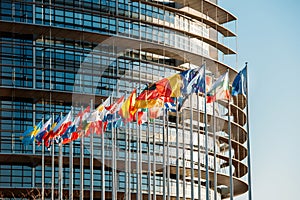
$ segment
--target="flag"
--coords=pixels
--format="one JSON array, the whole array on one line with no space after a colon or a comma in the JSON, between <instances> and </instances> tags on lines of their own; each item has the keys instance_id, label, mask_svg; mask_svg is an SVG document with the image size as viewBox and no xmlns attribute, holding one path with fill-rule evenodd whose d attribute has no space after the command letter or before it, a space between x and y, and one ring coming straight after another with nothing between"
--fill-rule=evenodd
<instances>
[{"instance_id":1,"label":"flag","mask_svg":"<svg viewBox=\"0 0 300 200\"><path fill-rule=\"evenodd\" d=\"M41 129L42 125L42 121L40 122L36 125L33 127L31 127L24 132L21 137L21 138L23 145L28 145L32 143L33 143L35 136L39 131Z\"/></svg>"},{"instance_id":2,"label":"flag","mask_svg":"<svg viewBox=\"0 0 300 200\"><path fill-rule=\"evenodd\" d=\"M103 120L108 111L104 108L107 107L108 107L110 103L111 99L111 97L108 97L103 103L99 105L99 106L95 109L99 111L99 116L101 120Z\"/></svg>"},{"instance_id":3,"label":"flag","mask_svg":"<svg viewBox=\"0 0 300 200\"><path fill-rule=\"evenodd\" d=\"M166 103L172 103L170 102L166 102L165 104L165 100L164 97L160 97L157 101L155 105L152 107L148 109L150 121L151 120L159 117L164 114L163 113L164 107ZM172 102L174 98L171 98Z\"/></svg>"},{"instance_id":4,"label":"flag","mask_svg":"<svg viewBox=\"0 0 300 200\"><path fill-rule=\"evenodd\" d=\"M53 130L60 121L61 119L60 114L54 121L51 126L49 131L45 133L43 137L42 136L42 140L44 140L46 148L47 147L51 146L50 145L50 140L52 139L53 131Z\"/></svg>"},{"instance_id":5,"label":"flag","mask_svg":"<svg viewBox=\"0 0 300 200\"><path fill-rule=\"evenodd\" d=\"M142 109L140 109L137 113L137 119L138 125L140 125L148 121L148 109L144 108Z\"/></svg>"},{"instance_id":6,"label":"flag","mask_svg":"<svg viewBox=\"0 0 300 200\"><path fill-rule=\"evenodd\" d=\"M32 132L34 131L34 127L31 127L29 128L24 132L20 138L22 141L23 145L28 145L33 142Z\"/></svg>"},{"instance_id":7,"label":"flag","mask_svg":"<svg viewBox=\"0 0 300 200\"><path fill-rule=\"evenodd\" d=\"M211 87L207 93L207 103L209 103L213 102L217 100L223 100L221 99L228 100L230 99L229 85L229 81L228 72L227 72L222 75L213 83Z\"/></svg>"},{"instance_id":8,"label":"flag","mask_svg":"<svg viewBox=\"0 0 300 200\"><path fill-rule=\"evenodd\" d=\"M175 103L167 102L165 104L165 109L168 111L172 112L176 112L177 111L176 108L176 104Z\"/></svg>"},{"instance_id":9,"label":"flag","mask_svg":"<svg viewBox=\"0 0 300 200\"><path fill-rule=\"evenodd\" d=\"M69 111L69 113L55 126L53 130L53 134L52 137L55 138L61 136L67 129L71 124L72 123L71 116L72 118L71 113L71 111Z\"/></svg>"},{"instance_id":10,"label":"flag","mask_svg":"<svg viewBox=\"0 0 300 200\"><path fill-rule=\"evenodd\" d=\"M83 119L85 123L86 121L86 120L89 116L90 110L90 106L87 106L85 110L79 112L73 121L71 127L70 125L64 134L65 135L63 139L62 144L66 144L72 141L76 140L80 137L83 132L84 129L82 129L83 123Z\"/></svg>"},{"instance_id":11,"label":"flag","mask_svg":"<svg viewBox=\"0 0 300 200\"><path fill-rule=\"evenodd\" d=\"M49 118L47 122L45 123L44 124L40 130L37 134L35 138L36 142L37 140L37 142L39 146L42 142L42 140L45 134L47 134L50 129L52 118Z\"/></svg>"},{"instance_id":12,"label":"flag","mask_svg":"<svg viewBox=\"0 0 300 200\"><path fill-rule=\"evenodd\" d=\"M165 97L179 97L181 95L182 79L181 75L179 74L175 74L167 78L166 79L170 82L165 86L164 87L164 91L163 95L160 96Z\"/></svg>"},{"instance_id":13,"label":"flag","mask_svg":"<svg viewBox=\"0 0 300 200\"><path fill-rule=\"evenodd\" d=\"M114 128L119 128L125 126L124 122L122 118L118 118L120 119L117 119L113 121L108 123L109 122L105 122L106 124L104 125L107 125L106 128L107 131L111 131L113 127Z\"/></svg>"},{"instance_id":14,"label":"flag","mask_svg":"<svg viewBox=\"0 0 300 200\"><path fill-rule=\"evenodd\" d=\"M189 95L193 93L204 92L204 87L205 81L204 77L205 77L204 71L205 72L204 66L193 69L191 69L181 72L180 74L182 77L183 85L181 89L181 93L184 95Z\"/></svg>"},{"instance_id":15,"label":"flag","mask_svg":"<svg viewBox=\"0 0 300 200\"><path fill-rule=\"evenodd\" d=\"M103 121L112 121L118 118L122 118L121 117L118 113L121 108L124 101L125 96L124 95L121 97L114 103L109 106L105 107L106 111L107 109L107 113L104 117Z\"/></svg>"},{"instance_id":16,"label":"flag","mask_svg":"<svg viewBox=\"0 0 300 200\"><path fill-rule=\"evenodd\" d=\"M125 126L124 121L120 115L117 112L113 114L109 114L104 118L103 122L106 122L107 124L108 131L109 130L111 130L111 128L119 128Z\"/></svg>"},{"instance_id":17,"label":"flag","mask_svg":"<svg viewBox=\"0 0 300 200\"><path fill-rule=\"evenodd\" d=\"M103 134L106 130L107 126L108 123L100 120L96 122L94 122L94 132L99 135L99 134Z\"/></svg>"},{"instance_id":18,"label":"flag","mask_svg":"<svg viewBox=\"0 0 300 200\"><path fill-rule=\"evenodd\" d=\"M121 97L114 103L109 106L105 107L106 111L107 109L107 114L105 115L103 120L101 120L107 124L105 124L101 125L105 128L104 130L105 132L105 129L110 130L112 129L110 128L118 128L124 126L124 123L121 122L123 121L119 113L119 112L123 104L125 97L124 95Z\"/></svg>"},{"instance_id":19,"label":"flag","mask_svg":"<svg viewBox=\"0 0 300 200\"><path fill-rule=\"evenodd\" d=\"M87 119L89 117L90 113L90 106L87 106L85 109L85 110L79 112L75 118L74 120L76 128L76 130L78 137L83 133L86 128L87 124L88 126Z\"/></svg>"},{"instance_id":20,"label":"flag","mask_svg":"<svg viewBox=\"0 0 300 200\"><path fill-rule=\"evenodd\" d=\"M121 109L119 111L119 115L123 118L124 122L129 122L133 121L136 110L134 106L135 105L136 95L136 89L134 89L131 93L129 97L126 100L121 107Z\"/></svg>"},{"instance_id":21,"label":"flag","mask_svg":"<svg viewBox=\"0 0 300 200\"><path fill-rule=\"evenodd\" d=\"M139 109L142 108L151 108L157 106L157 104L160 104L160 98L164 97L164 102L173 102L172 98L170 97L166 97L157 94L155 98L153 98L153 94L150 93L156 93L155 91L153 92L150 90L146 88L136 99L135 106L134 104L135 109L134 112ZM163 104L160 105L163 107ZM148 94L149 92L149 96ZM151 90L151 87L150 88Z\"/></svg>"},{"instance_id":22,"label":"flag","mask_svg":"<svg viewBox=\"0 0 300 200\"><path fill-rule=\"evenodd\" d=\"M101 134L106 130L106 126L107 122L103 122L100 118L100 114L99 110L95 110L95 111L91 113L87 120L86 120L88 124L85 129L85 135L87 136L93 133L100 134Z\"/></svg>"},{"instance_id":23,"label":"flag","mask_svg":"<svg viewBox=\"0 0 300 200\"><path fill-rule=\"evenodd\" d=\"M71 124L61 136L62 142L62 144L66 144L72 141L72 135L75 131L76 133L76 127L74 123L72 124Z\"/></svg>"},{"instance_id":24,"label":"flag","mask_svg":"<svg viewBox=\"0 0 300 200\"><path fill-rule=\"evenodd\" d=\"M176 74L166 78L164 78L151 85L145 89L143 91L138 97L137 100L151 100L156 99L160 97L175 97L180 96L181 93L180 90L182 82L181 76L180 74Z\"/></svg>"},{"instance_id":25,"label":"flag","mask_svg":"<svg viewBox=\"0 0 300 200\"><path fill-rule=\"evenodd\" d=\"M232 84L232 96L237 96L238 94L242 94L246 95L247 89L247 69L245 66L236 76Z\"/></svg>"},{"instance_id":26,"label":"flag","mask_svg":"<svg viewBox=\"0 0 300 200\"><path fill-rule=\"evenodd\" d=\"M182 81L182 77L179 73L171 76L167 78L164 78L152 84L144 89L141 93L136 99L136 101L135 106L136 110L140 108L150 108L154 107L157 103L157 100L162 97L163 97L165 102L172 102L174 101L170 98L173 97L179 97L181 94Z\"/></svg>"},{"instance_id":27,"label":"flag","mask_svg":"<svg viewBox=\"0 0 300 200\"><path fill-rule=\"evenodd\" d=\"M109 106L105 107L105 109L109 112L106 114L113 114L118 112L121 108L124 101L125 96L123 94L123 96L119 98L116 102Z\"/></svg>"},{"instance_id":28,"label":"flag","mask_svg":"<svg viewBox=\"0 0 300 200\"><path fill-rule=\"evenodd\" d=\"M149 108L149 116L150 120L156 119L157 118L163 115L164 108L162 107L152 107L154 108Z\"/></svg>"},{"instance_id":29,"label":"flag","mask_svg":"<svg viewBox=\"0 0 300 200\"><path fill-rule=\"evenodd\" d=\"M91 113L90 114L87 118L87 120L86 118L87 123L96 122L94 121L99 121L100 119L99 112L100 111L96 110Z\"/></svg>"},{"instance_id":30,"label":"flag","mask_svg":"<svg viewBox=\"0 0 300 200\"><path fill-rule=\"evenodd\" d=\"M87 106L85 110L83 111L82 112L80 115L82 121L84 121L89 117L90 113L90 106Z\"/></svg>"}]
</instances>

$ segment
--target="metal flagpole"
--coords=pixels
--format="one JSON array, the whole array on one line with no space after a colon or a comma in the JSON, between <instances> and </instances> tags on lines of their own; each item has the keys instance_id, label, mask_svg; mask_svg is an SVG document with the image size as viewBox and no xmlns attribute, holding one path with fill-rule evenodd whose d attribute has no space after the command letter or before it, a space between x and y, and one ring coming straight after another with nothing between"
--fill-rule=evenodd
<instances>
[{"instance_id":1,"label":"metal flagpole","mask_svg":"<svg viewBox=\"0 0 300 200\"><path fill-rule=\"evenodd\" d=\"M83 200L84 198L84 133L85 135L84 130L82 130L80 142L80 200ZM82 110L83 112L83 107Z\"/></svg>"},{"instance_id":2,"label":"metal flagpole","mask_svg":"<svg viewBox=\"0 0 300 200\"><path fill-rule=\"evenodd\" d=\"M142 144L141 139L142 141L141 134L141 126L143 125L141 125L137 128L139 128L138 131L139 136L138 134L138 136L139 140L138 138L139 144L139 149L138 153L139 161L138 165L139 169L138 171L139 175L138 178L139 176L139 186L138 184L139 190L139 200L142 200Z\"/></svg>"},{"instance_id":3,"label":"metal flagpole","mask_svg":"<svg viewBox=\"0 0 300 200\"><path fill-rule=\"evenodd\" d=\"M51 172L52 170L51 185L51 199L54 200L55 196L54 197L55 185L55 165L54 160L55 146L53 138L52 140L52 167ZM52 29L50 28L49 37L50 38L50 42L49 47L50 45L49 52L49 57L50 57L49 61L49 65L50 69L49 72L50 82L49 86L50 88L50 92L52 89L52 74L51 76L52 68L52 61L51 56L52 48L51 44L52 45L51 39L52 41ZM49 10L50 8L49 16L50 14L49 23L50 27L53 25L52 24L52 2L53 1L49 0L49 6L50 4ZM51 91L50 93L50 111L51 109ZM53 115L53 124L54 122L54 113Z\"/></svg>"},{"instance_id":4,"label":"metal flagpole","mask_svg":"<svg viewBox=\"0 0 300 200\"><path fill-rule=\"evenodd\" d=\"M112 200L116 200L116 185L115 172L116 174L115 167L116 167L115 164L116 155L115 154L115 147L116 149L115 142L115 132L113 124L113 120L109 123L111 123L111 127L112 141L111 147L112 153L112 161L111 159L112 167Z\"/></svg>"},{"instance_id":5,"label":"metal flagpole","mask_svg":"<svg viewBox=\"0 0 300 200\"><path fill-rule=\"evenodd\" d=\"M152 132L153 136L153 200L156 200L156 154L155 156L156 152L156 148L155 141L156 141L155 136L156 138L155 129L155 119L153 119L153 134Z\"/></svg>"},{"instance_id":6,"label":"metal flagpole","mask_svg":"<svg viewBox=\"0 0 300 200\"><path fill-rule=\"evenodd\" d=\"M136 123L136 144L137 142L136 149L136 179L137 177L136 181L137 179L136 195L136 199L139 200L140 200L139 196L139 192L140 188L139 186L141 183L139 177L139 147L140 149L139 142L138 131L139 129L138 124L138 120ZM136 114L136 118L138 119L138 114Z\"/></svg>"},{"instance_id":7,"label":"metal flagpole","mask_svg":"<svg viewBox=\"0 0 300 200\"><path fill-rule=\"evenodd\" d=\"M117 147L117 142L118 130L115 128L113 128L114 136L114 141L113 139L114 145L114 158L113 160L114 166L113 170L114 174L113 179L114 177L114 186L113 190L115 199L118 199L118 188L117 175L118 177L117 168L117 161L118 157L116 149Z\"/></svg>"},{"instance_id":8,"label":"metal flagpole","mask_svg":"<svg viewBox=\"0 0 300 200\"><path fill-rule=\"evenodd\" d=\"M129 124L128 139L128 181L127 179L128 185L128 200L131 199L131 136L133 125L132 123Z\"/></svg>"},{"instance_id":9,"label":"metal flagpole","mask_svg":"<svg viewBox=\"0 0 300 200\"><path fill-rule=\"evenodd\" d=\"M230 200L233 200L233 179L232 175L233 177L232 170L232 156L231 152L232 148L231 141L231 125L230 112L231 114L230 109L230 102L228 99L228 133L229 137L228 141L229 145L229 167L230 183Z\"/></svg>"},{"instance_id":10,"label":"metal flagpole","mask_svg":"<svg viewBox=\"0 0 300 200\"><path fill-rule=\"evenodd\" d=\"M215 100L213 103L213 125L212 123L213 127L213 143L214 159L214 200L217 200L217 176L216 167L217 169L216 160L216 126L215 109ZM215 79L214 74L212 80L214 80Z\"/></svg>"},{"instance_id":11,"label":"metal flagpole","mask_svg":"<svg viewBox=\"0 0 300 200\"><path fill-rule=\"evenodd\" d=\"M194 200L194 154L193 156L194 151L193 136L193 102L192 95L190 95L190 126L190 152L191 168L191 200Z\"/></svg>"},{"instance_id":12,"label":"metal flagpole","mask_svg":"<svg viewBox=\"0 0 300 200\"><path fill-rule=\"evenodd\" d=\"M94 185L94 174L93 167L94 163L93 161L94 157L94 153L93 148L94 148L93 144L94 140L93 142L94 134L94 129L93 127L92 132L90 132L90 199L93 199L93 195L94 193L93 189ZM93 102L92 98L90 101L90 113L92 113L94 109ZM92 121L91 123L93 123Z\"/></svg>"},{"instance_id":13,"label":"metal flagpole","mask_svg":"<svg viewBox=\"0 0 300 200\"><path fill-rule=\"evenodd\" d=\"M179 186L180 186L179 181L180 178L179 163L180 165L179 160L179 145L178 128L179 119L178 112L178 98L176 98L176 200L179 200L180 199L180 195Z\"/></svg>"},{"instance_id":14,"label":"metal flagpole","mask_svg":"<svg viewBox=\"0 0 300 200\"><path fill-rule=\"evenodd\" d=\"M171 197L170 192L170 146L169 142L170 138L169 131L169 119L168 112L166 112L166 128L167 142L166 140L167 144L167 172L166 170L167 174L167 199L170 200L170 195Z\"/></svg>"},{"instance_id":15,"label":"metal flagpole","mask_svg":"<svg viewBox=\"0 0 300 200\"><path fill-rule=\"evenodd\" d=\"M182 106L182 120L181 118L182 122L182 141L183 145L182 149L183 167L183 188L182 192L183 200L187 199L186 198L186 177L185 179L186 175L186 164L185 160L186 162L185 155L185 132L184 128L185 130L184 123L184 113L183 104Z\"/></svg>"},{"instance_id":16,"label":"metal flagpole","mask_svg":"<svg viewBox=\"0 0 300 200\"><path fill-rule=\"evenodd\" d=\"M55 198L54 194L56 193L54 192L55 186L55 164L54 160L55 146L54 141L52 138L52 144L51 151L52 157L51 155L52 163L51 168L52 166L51 172L52 170L51 177L51 199L54 200ZM52 120L54 124L54 113L52 117L53 120Z\"/></svg>"},{"instance_id":17,"label":"metal flagpole","mask_svg":"<svg viewBox=\"0 0 300 200\"><path fill-rule=\"evenodd\" d=\"M248 200L252 200L252 193L251 176L251 165L250 148L250 133L249 116L249 98L248 79L248 68L247 64L248 64L247 62L245 63L246 67L246 86L247 104L246 108L247 116L247 133L248 135L247 142L248 156L247 154L248 170Z\"/></svg>"},{"instance_id":18,"label":"metal flagpole","mask_svg":"<svg viewBox=\"0 0 300 200\"><path fill-rule=\"evenodd\" d=\"M69 146L69 200L72 200L73 198L73 141L70 141ZM74 109L75 108L71 107L71 111L72 121L74 120L73 116L74 110Z\"/></svg>"},{"instance_id":19,"label":"metal flagpole","mask_svg":"<svg viewBox=\"0 0 300 200\"><path fill-rule=\"evenodd\" d=\"M201 188L201 168L201 142L200 131L200 127L198 126L198 162L198 196L199 198L197 199L201 200L202 198L201 193L202 195ZM203 43L204 45L203 36L202 38L201 48L202 56L202 64L204 64L204 69L206 68L206 64L203 57L203 52L204 48ZM200 100L199 99L199 94L197 97L198 111L199 115L198 113L199 118L198 122L200 122L201 116L201 115L199 107ZM204 70L204 88L205 92L204 92L206 95L206 75ZM204 15L203 4L204 2L202 1L200 1L201 14L202 12ZM205 96L204 102L206 105L206 98ZM203 121L205 124L205 130L206 128L206 122L204 122L204 118L203 120ZM201 20L202 24L203 22L203 17ZM203 106L201 110L203 111ZM206 116L204 116L205 119ZM202 136L202 131L201 134ZM206 113L204 114L206 115ZM203 104L203 101L202 102ZM202 137L203 139L203 136ZM203 144L202 145L203 147Z\"/></svg>"},{"instance_id":20,"label":"metal flagpole","mask_svg":"<svg viewBox=\"0 0 300 200\"><path fill-rule=\"evenodd\" d=\"M124 161L125 167L125 200L129 199L128 198L128 192L129 194L128 187L128 170L129 172L128 165L129 160L128 157L128 145L129 147L128 139L129 125L128 121L125 125L125 163Z\"/></svg>"},{"instance_id":21,"label":"metal flagpole","mask_svg":"<svg viewBox=\"0 0 300 200\"><path fill-rule=\"evenodd\" d=\"M198 151L198 199L200 200L201 198L201 156L200 158L201 154L200 149L201 149L200 142L201 141L200 138L200 133L201 135L200 128L200 119L201 121L200 113L200 109L199 102L200 104L199 97L199 93L195 93L197 94L197 118L198 124L197 135L198 145L197 143Z\"/></svg>"},{"instance_id":22,"label":"metal flagpole","mask_svg":"<svg viewBox=\"0 0 300 200\"><path fill-rule=\"evenodd\" d=\"M147 123L147 139L148 145L147 149L148 153L147 151L148 165L148 175L147 180L148 178L147 182L148 180L148 200L151 200L151 165L150 150L151 150L150 145L150 130L149 123ZM146 118L149 119L149 112L147 112L148 117ZM153 151L154 153L154 150Z\"/></svg>"},{"instance_id":23,"label":"metal flagpole","mask_svg":"<svg viewBox=\"0 0 300 200\"><path fill-rule=\"evenodd\" d=\"M150 153L151 149L150 147L151 143L150 136L150 123L149 125L150 119L150 112L148 108L147 117L148 122L147 125L148 142L148 150L147 154L148 158L148 200L152 199L151 198L151 159ZM152 150L153 156L155 153L155 147L153 142L152 146ZM154 193L155 185L152 185L152 194ZM152 162L154 162L155 157L154 155L153 158ZM153 72L152 74L152 83L153 81ZM152 134L152 137L154 138L154 134ZM152 170L154 176L154 170ZM155 183L154 180L153 182Z\"/></svg>"},{"instance_id":24,"label":"metal flagpole","mask_svg":"<svg viewBox=\"0 0 300 200\"><path fill-rule=\"evenodd\" d=\"M105 139L104 134L103 123L101 129L102 129L101 140L101 160L102 164L101 171L101 199L104 200L105 198L105 147L104 149Z\"/></svg>"},{"instance_id":25,"label":"metal flagpole","mask_svg":"<svg viewBox=\"0 0 300 200\"><path fill-rule=\"evenodd\" d=\"M232 162L232 155L231 150L232 152L231 136L231 119L230 117L231 115L230 100L228 100L228 133L229 139L228 137L229 149L229 167L230 183L230 200L233 200L233 179ZM229 71L227 68L227 72Z\"/></svg>"},{"instance_id":26,"label":"metal flagpole","mask_svg":"<svg viewBox=\"0 0 300 200\"><path fill-rule=\"evenodd\" d=\"M138 188L138 196L139 196L138 200L141 200L142 198L142 151L141 134L141 125L139 126L138 127L138 146L138 183L139 181ZM139 47L139 82L141 85L141 64L142 56L141 54L142 50L142 46L140 42ZM140 13L141 13L141 8L141 4L139 4L139 9ZM140 31L140 37L141 35L141 28ZM141 15L141 14L140 15L139 13L139 18Z\"/></svg>"},{"instance_id":27,"label":"metal flagpole","mask_svg":"<svg viewBox=\"0 0 300 200\"><path fill-rule=\"evenodd\" d=\"M216 156L216 127L215 110L215 102L213 102L213 143L214 159L214 200L217 200L217 173L216 169L217 171Z\"/></svg>"},{"instance_id":28,"label":"metal flagpole","mask_svg":"<svg viewBox=\"0 0 300 200\"><path fill-rule=\"evenodd\" d=\"M165 110L163 110L163 186L164 184L163 189L163 200L166 200L166 185L165 187L166 181L166 154L165 150L166 152L165 141L165 132L166 134L165 125Z\"/></svg>"},{"instance_id":29,"label":"metal flagpole","mask_svg":"<svg viewBox=\"0 0 300 200\"><path fill-rule=\"evenodd\" d=\"M45 156L44 153L45 155L44 148L44 140L42 140L42 200L44 200L45 192L45 182L44 184L45 180L45 163L44 158L45 160Z\"/></svg>"},{"instance_id":30,"label":"metal flagpole","mask_svg":"<svg viewBox=\"0 0 300 200\"><path fill-rule=\"evenodd\" d=\"M117 154L116 150L117 146L116 144L117 142L117 130L118 129L114 128L114 124L112 121L112 132L113 140L112 138L113 148L113 156L112 160L113 164L113 174L112 172L113 177L112 182L113 180L112 191L113 191L112 195L112 199L115 200L118 198L117 189L118 185L117 184L117 178L116 178L118 174L117 173ZM117 81L116 86L116 97L118 97L119 93L119 84ZM113 40L113 55L115 55L115 40ZM116 72L114 67L113 69L113 74L117 73L117 70ZM113 114L115 115L114 119L116 119L116 113ZM118 63L117 66L115 67L118 67Z\"/></svg>"},{"instance_id":31,"label":"metal flagpole","mask_svg":"<svg viewBox=\"0 0 300 200\"><path fill-rule=\"evenodd\" d=\"M58 199L61 200L63 199L63 171L62 166L63 162L62 147L62 142L61 140L58 146L59 146L59 180L58 178L59 182L59 186ZM61 114L61 120L62 118L62 112Z\"/></svg>"},{"instance_id":32,"label":"metal flagpole","mask_svg":"<svg viewBox=\"0 0 300 200\"><path fill-rule=\"evenodd\" d=\"M206 86L206 82L205 80L204 89L204 102L205 100L204 107L204 114L205 132L205 158L206 176L206 200L209 200L209 184L210 186L209 179L209 171L208 167L209 163L208 158L208 135L207 118L207 101L206 103L207 95ZM206 62L204 65L204 74L206 74Z\"/></svg>"},{"instance_id":33,"label":"metal flagpole","mask_svg":"<svg viewBox=\"0 0 300 200\"><path fill-rule=\"evenodd\" d=\"M44 140L42 140L42 200L44 200L45 196L44 198L45 194L45 155L44 144Z\"/></svg>"}]
</instances>

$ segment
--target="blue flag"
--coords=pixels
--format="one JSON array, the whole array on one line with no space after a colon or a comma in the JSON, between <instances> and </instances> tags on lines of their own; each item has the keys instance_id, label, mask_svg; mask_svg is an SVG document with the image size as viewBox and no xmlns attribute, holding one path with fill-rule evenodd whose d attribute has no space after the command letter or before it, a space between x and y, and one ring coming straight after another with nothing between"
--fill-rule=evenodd
<instances>
[{"instance_id":1,"label":"blue flag","mask_svg":"<svg viewBox=\"0 0 300 200\"><path fill-rule=\"evenodd\" d=\"M237 75L234 80L232 84L232 96L237 96L238 94L242 94L246 95L247 91L247 71L246 67L242 69Z\"/></svg>"},{"instance_id":2,"label":"blue flag","mask_svg":"<svg viewBox=\"0 0 300 200\"><path fill-rule=\"evenodd\" d=\"M204 70L204 66L184 71L179 74L182 76L183 83L183 87L181 89L181 93L184 95L189 95L193 93L204 92L205 77Z\"/></svg>"},{"instance_id":3,"label":"blue flag","mask_svg":"<svg viewBox=\"0 0 300 200\"><path fill-rule=\"evenodd\" d=\"M32 127L31 127L24 132L21 137L21 138L23 145L28 145L33 143L35 136L40 129L41 129L42 125L42 121L40 121L36 126Z\"/></svg>"},{"instance_id":4,"label":"blue flag","mask_svg":"<svg viewBox=\"0 0 300 200\"><path fill-rule=\"evenodd\" d=\"M75 124L71 124L67 129L61 136L62 139L70 139L71 138L71 134L76 131L76 127Z\"/></svg>"},{"instance_id":5,"label":"blue flag","mask_svg":"<svg viewBox=\"0 0 300 200\"><path fill-rule=\"evenodd\" d=\"M114 121L108 122L106 130L109 131L111 131L113 127L114 128L120 128L125 126L124 122L122 118L120 118Z\"/></svg>"},{"instance_id":6,"label":"blue flag","mask_svg":"<svg viewBox=\"0 0 300 200\"><path fill-rule=\"evenodd\" d=\"M165 104L165 109L168 111L172 112L176 112L177 111L176 108L176 104L173 102L165 102L164 106Z\"/></svg>"}]
</instances>

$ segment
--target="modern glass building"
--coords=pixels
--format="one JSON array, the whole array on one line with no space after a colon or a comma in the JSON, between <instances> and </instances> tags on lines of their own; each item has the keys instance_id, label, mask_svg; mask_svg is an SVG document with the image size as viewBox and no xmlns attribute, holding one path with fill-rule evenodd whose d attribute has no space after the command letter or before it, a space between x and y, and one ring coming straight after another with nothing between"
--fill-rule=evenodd
<instances>
[{"instance_id":1,"label":"modern glass building","mask_svg":"<svg viewBox=\"0 0 300 200\"><path fill-rule=\"evenodd\" d=\"M49 150L42 145L35 144L24 146L19 138L25 130L41 121L73 110L73 118L83 108L89 105L94 108L100 104L109 96L114 100L125 93L127 97L135 87L139 93L149 84L184 70L205 64L206 68L207 80L214 80L228 70L231 84L237 73L236 44L236 17L218 5L217 0L131 0L30 0L17 1L1 0L0 5L0 175L0 198L79 199L225 199L247 194L249 190L249 167L247 123L247 98L242 95L232 98L230 102L221 100L207 105L203 94L189 96L179 112L166 112L162 116L141 125L130 123L120 128L107 131L101 135L92 134L65 145L54 144Z\"/></svg>"}]
</instances>

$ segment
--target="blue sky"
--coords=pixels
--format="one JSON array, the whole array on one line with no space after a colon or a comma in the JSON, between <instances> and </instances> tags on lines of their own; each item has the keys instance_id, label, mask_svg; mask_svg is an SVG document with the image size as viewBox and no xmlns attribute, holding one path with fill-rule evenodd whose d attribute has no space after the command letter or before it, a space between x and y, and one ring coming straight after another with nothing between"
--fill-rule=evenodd
<instances>
[{"instance_id":1,"label":"blue sky","mask_svg":"<svg viewBox=\"0 0 300 200\"><path fill-rule=\"evenodd\" d=\"M235 0L219 0L220 5L238 17L238 34L239 70L243 66L245 61L248 61L250 98L251 148L253 200L293 200L300 199L298 189L300 177L300 129L299 131L300 120L299 116L300 110L299 106L300 100L300 65L298 61L300 57L300 10L300 0L253 0L249 1Z\"/></svg>"}]
</instances>

